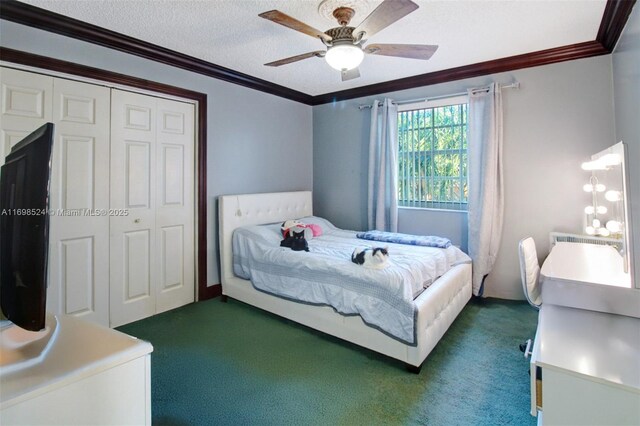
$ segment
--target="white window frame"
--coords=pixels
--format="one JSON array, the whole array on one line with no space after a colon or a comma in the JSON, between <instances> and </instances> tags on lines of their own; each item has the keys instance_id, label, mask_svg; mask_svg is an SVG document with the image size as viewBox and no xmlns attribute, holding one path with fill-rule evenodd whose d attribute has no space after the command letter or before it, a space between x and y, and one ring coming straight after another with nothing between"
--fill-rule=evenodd
<instances>
[{"instance_id":1,"label":"white window frame","mask_svg":"<svg viewBox=\"0 0 640 426\"><path fill-rule=\"evenodd\" d=\"M460 95L458 96L446 97L434 99L426 99L423 101L398 105L398 114L403 112L417 110L435 108L453 105L468 104L469 100L467 95ZM450 212L467 212L467 205L465 202L465 208L445 208L420 206L402 205L399 204L398 208L403 209L415 209L434 210ZM467 132L468 130L468 114L467 116ZM398 155L398 165L400 161L400 159ZM400 180L402 176L398 176L398 180ZM456 204L461 205L461 203L453 203ZM467 165L467 173L468 171L468 163ZM399 203L403 201L399 199ZM468 112L468 106L467 107L467 114Z\"/></svg>"}]
</instances>

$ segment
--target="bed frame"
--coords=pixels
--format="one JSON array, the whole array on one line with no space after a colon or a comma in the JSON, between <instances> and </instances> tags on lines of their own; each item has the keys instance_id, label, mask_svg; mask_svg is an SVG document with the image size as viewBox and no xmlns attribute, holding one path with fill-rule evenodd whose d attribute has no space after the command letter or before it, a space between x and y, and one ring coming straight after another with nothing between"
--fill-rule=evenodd
<instances>
[{"instance_id":1,"label":"bed frame","mask_svg":"<svg viewBox=\"0 0 640 426\"><path fill-rule=\"evenodd\" d=\"M250 281L239 278L233 274L232 235L234 230L239 227L260 224L273 223L312 215L312 193L308 191L235 195L219 196L219 231L221 258L221 276L223 300L230 297L331 335L405 362L409 369L417 372L426 358L471 297L471 264L455 266L435 282L414 301L418 308L417 325L417 346L411 346L394 339L365 324L359 316L343 316L330 307L309 305L280 298L256 290Z\"/></svg>"}]
</instances>

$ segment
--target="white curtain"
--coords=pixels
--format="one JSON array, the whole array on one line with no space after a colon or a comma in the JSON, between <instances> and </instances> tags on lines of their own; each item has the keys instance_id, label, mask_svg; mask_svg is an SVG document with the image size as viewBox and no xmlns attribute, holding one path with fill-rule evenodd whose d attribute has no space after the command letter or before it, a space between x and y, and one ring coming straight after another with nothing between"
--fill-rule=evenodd
<instances>
[{"instance_id":1,"label":"white curtain","mask_svg":"<svg viewBox=\"0 0 640 426\"><path fill-rule=\"evenodd\" d=\"M397 152L398 148L397 133L397 106L389 99L385 99L381 106L377 100L372 104L369 153L368 188L368 228L391 232L397 232Z\"/></svg>"},{"instance_id":2,"label":"white curtain","mask_svg":"<svg viewBox=\"0 0 640 426\"><path fill-rule=\"evenodd\" d=\"M493 83L487 87L469 90L468 149L468 246L469 254L473 261L473 294L480 296L484 293L484 280L493 268L499 249L503 225L504 196L502 155L503 137L503 124L502 101L500 86Z\"/></svg>"}]
</instances>

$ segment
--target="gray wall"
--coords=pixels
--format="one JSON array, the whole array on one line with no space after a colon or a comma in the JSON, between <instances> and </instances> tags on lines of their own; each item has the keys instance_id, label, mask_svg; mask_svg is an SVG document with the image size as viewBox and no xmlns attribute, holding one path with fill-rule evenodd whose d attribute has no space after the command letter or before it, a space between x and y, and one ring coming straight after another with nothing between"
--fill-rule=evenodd
<instances>
[{"instance_id":1,"label":"gray wall","mask_svg":"<svg viewBox=\"0 0 640 426\"><path fill-rule=\"evenodd\" d=\"M580 166L591 154L614 144L613 107L613 94L610 56L603 56L414 89L377 96L401 100L455 93L490 82L509 83L517 79L521 84L521 90L504 90L504 137L505 221L500 252L493 273L487 278L485 295L516 299L524 298L521 288L517 250L518 240L532 235L537 243L540 260L544 259L549 250L548 235L550 231L581 232L584 206L590 201L582 190L586 177ZM366 211L369 110L358 110L358 104L370 104L375 97L369 97L313 107L314 204L317 212L339 226L358 230L366 228ZM456 244L466 247L466 215L438 211L401 209L399 216L400 231L421 234L437 234L449 237Z\"/></svg>"},{"instance_id":2,"label":"gray wall","mask_svg":"<svg viewBox=\"0 0 640 426\"><path fill-rule=\"evenodd\" d=\"M207 267L209 284L219 283L219 262L217 228L217 196L223 194L301 190L312 190L312 110L309 106L190 72L80 41L27 27L2 20L0 26L0 45L11 48L108 70L205 93L208 97L207 176L208 214L207 245L208 258Z\"/></svg>"},{"instance_id":3,"label":"gray wall","mask_svg":"<svg viewBox=\"0 0 640 426\"><path fill-rule=\"evenodd\" d=\"M630 169L630 184L629 197L631 201L632 231L634 236L635 282L640 281L640 114L640 6L636 5L630 17L612 56L612 62L614 89L615 119L615 129L616 141L623 141L627 144Z\"/></svg>"}]
</instances>

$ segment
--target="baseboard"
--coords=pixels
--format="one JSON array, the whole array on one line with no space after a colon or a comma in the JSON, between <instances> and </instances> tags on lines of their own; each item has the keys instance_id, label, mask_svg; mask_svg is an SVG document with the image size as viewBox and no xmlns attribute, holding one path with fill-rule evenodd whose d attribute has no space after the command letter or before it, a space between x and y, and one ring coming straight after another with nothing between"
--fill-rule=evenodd
<instances>
[{"instance_id":1,"label":"baseboard","mask_svg":"<svg viewBox=\"0 0 640 426\"><path fill-rule=\"evenodd\" d=\"M202 301L214 298L220 296L222 293L222 289L221 284L216 284L209 286L200 288L198 294L198 301Z\"/></svg>"}]
</instances>

